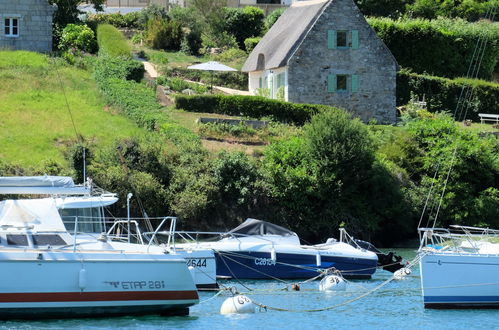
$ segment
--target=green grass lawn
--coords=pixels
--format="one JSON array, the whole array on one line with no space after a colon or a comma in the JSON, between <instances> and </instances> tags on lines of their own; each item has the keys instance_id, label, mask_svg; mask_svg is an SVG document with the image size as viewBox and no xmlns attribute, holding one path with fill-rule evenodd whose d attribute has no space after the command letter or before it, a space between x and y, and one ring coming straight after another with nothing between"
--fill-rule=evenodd
<instances>
[{"instance_id":1,"label":"green grass lawn","mask_svg":"<svg viewBox=\"0 0 499 330\"><path fill-rule=\"evenodd\" d=\"M90 142L101 148L111 145L116 138L141 135L145 132L125 117L114 113L112 109L108 109L100 96L94 81L89 72L71 67L58 60L50 59L43 55L27 52L0 51L0 133L0 160L34 168L43 161L52 160L68 166L64 156L65 150L77 140L71 117L66 104L66 95L77 132Z\"/></svg>"}]
</instances>

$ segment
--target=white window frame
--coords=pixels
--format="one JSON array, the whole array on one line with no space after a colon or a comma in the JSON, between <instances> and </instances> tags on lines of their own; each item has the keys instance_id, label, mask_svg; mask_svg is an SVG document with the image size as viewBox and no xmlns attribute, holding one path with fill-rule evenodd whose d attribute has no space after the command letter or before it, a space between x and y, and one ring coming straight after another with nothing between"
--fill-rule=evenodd
<instances>
[{"instance_id":1,"label":"white window frame","mask_svg":"<svg viewBox=\"0 0 499 330\"><path fill-rule=\"evenodd\" d=\"M3 34L5 37L14 38L18 38L20 35L20 28L21 16L19 15L4 15L2 18L2 29ZM18 21L17 22L17 34L13 34L14 28L14 20ZM5 29L9 27L9 33L5 33ZM9 24L7 25L5 20L9 20Z\"/></svg>"}]
</instances>

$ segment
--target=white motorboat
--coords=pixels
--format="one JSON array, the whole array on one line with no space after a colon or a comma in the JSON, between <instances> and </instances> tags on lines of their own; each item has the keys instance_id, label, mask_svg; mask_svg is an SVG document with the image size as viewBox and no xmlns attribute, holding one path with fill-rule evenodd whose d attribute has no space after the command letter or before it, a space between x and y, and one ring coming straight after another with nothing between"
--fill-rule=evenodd
<instances>
[{"instance_id":1,"label":"white motorboat","mask_svg":"<svg viewBox=\"0 0 499 330\"><path fill-rule=\"evenodd\" d=\"M425 308L499 308L499 231L473 227L451 226L451 230L436 228L423 228L419 229L421 236L421 245L419 251L420 260L421 282L424 304Z\"/></svg>"},{"instance_id":2,"label":"white motorboat","mask_svg":"<svg viewBox=\"0 0 499 330\"><path fill-rule=\"evenodd\" d=\"M188 315L188 307L198 302L198 295L193 279L184 259L180 255L134 251L113 247L105 237L76 240L66 229L56 207L55 199L28 199L6 200L0 202L0 302L0 319L17 318L43 318L147 314ZM74 186L70 178L43 177L39 178L0 178L0 193L8 192L46 194L85 193L86 187Z\"/></svg>"},{"instance_id":3,"label":"white motorboat","mask_svg":"<svg viewBox=\"0 0 499 330\"><path fill-rule=\"evenodd\" d=\"M207 289L218 288L216 280L216 267L214 251L207 249L185 249L176 247L174 239L177 218L173 217L157 218L124 218L106 217L104 208L119 201L115 194L104 193L93 196L73 196L61 198L55 198L55 202L68 231L76 237L77 242L93 240L105 232L110 244L114 249L133 251L177 254L184 258L191 271L198 289ZM150 232L144 232L141 228L152 227L146 225L146 221L149 225L151 221L158 222L157 229ZM75 231L75 223L77 228ZM164 228L168 230L160 230Z\"/></svg>"},{"instance_id":4,"label":"white motorboat","mask_svg":"<svg viewBox=\"0 0 499 330\"><path fill-rule=\"evenodd\" d=\"M297 234L280 226L256 219L248 219L236 228L226 233L215 233L221 238L211 242L199 242L176 244L185 248L200 249L211 249L215 251L217 271L217 276L221 278L255 279L274 278L309 278L319 275L318 271L334 268L347 278L370 278L377 268L378 258L375 253L356 246L344 242L348 236L346 231L342 230L340 240L328 239L326 243L315 245L301 245ZM214 233L190 232L178 232L187 240L194 240L194 236Z\"/></svg>"}]
</instances>

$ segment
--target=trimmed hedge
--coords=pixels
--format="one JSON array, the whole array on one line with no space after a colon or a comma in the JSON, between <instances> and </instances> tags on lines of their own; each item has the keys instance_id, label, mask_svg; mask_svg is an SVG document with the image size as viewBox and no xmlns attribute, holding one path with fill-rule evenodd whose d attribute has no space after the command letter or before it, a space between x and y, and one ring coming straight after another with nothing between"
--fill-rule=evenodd
<instances>
[{"instance_id":1,"label":"trimmed hedge","mask_svg":"<svg viewBox=\"0 0 499 330\"><path fill-rule=\"evenodd\" d=\"M109 24L102 24L97 27L97 40L99 48L99 55L103 55L116 57L120 57L131 58L131 49L124 35L117 29L113 26Z\"/></svg>"},{"instance_id":2,"label":"trimmed hedge","mask_svg":"<svg viewBox=\"0 0 499 330\"><path fill-rule=\"evenodd\" d=\"M424 95L427 103L428 110L432 112L443 111L449 111L454 112L463 87L473 87L473 99L468 106L467 119L478 120L478 113L499 114L499 84L478 80L459 78L453 80L444 78L417 74L406 71L402 71L397 74L397 105L406 105L410 100L412 92L420 98Z\"/></svg>"},{"instance_id":3,"label":"trimmed hedge","mask_svg":"<svg viewBox=\"0 0 499 330\"><path fill-rule=\"evenodd\" d=\"M102 80L108 78L117 78L129 80L133 80L137 82L141 81L144 75L145 70L143 65L141 62L127 58L119 57L113 57L105 55L101 55L95 62L93 69L94 71L94 75L97 80Z\"/></svg>"},{"instance_id":4,"label":"trimmed hedge","mask_svg":"<svg viewBox=\"0 0 499 330\"><path fill-rule=\"evenodd\" d=\"M175 95L175 103L177 108L192 112L200 112L213 113L237 116L244 116L259 119L265 117L269 117L276 121L298 125L302 125L309 121L312 116L330 107L324 105L306 104L298 104L276 100L258 96L224 95L197 95L195 96Z\"/></svg>"},{"instance_id":5,"label":"trimmed hedge","mask_svg":"<svg viewBox=\"0 0 499 330\"><path fill-rule=\"evenodd\" d=\"M117 106L126 115L133 120L140 126L150 130L154 130L161 124L165 117L161 108L157 101L153 90L145 85L131 81L118 78L108 78L100 81L99 86L107 102L112 105Z\"/></svg>"},{"instance_id":6,"label":"trimmed hedge","mask_svg":"<svg viewBox=\"0 0 499 330\"><path fill-rule=\"evenodd\" d=\"M461 20L439 19L433 20L415 19L393 20L386 18L371 18L367 21L391 51L401 66L418 73L451 78L466 76L478 40L487 42L483 57L478 78L490 79L497 67L499 56L499 24L486 22L470 23Z\"/></svg>"}]
</instances>

